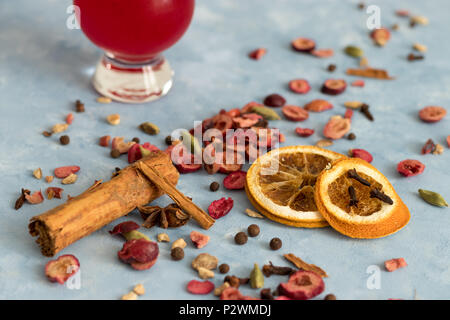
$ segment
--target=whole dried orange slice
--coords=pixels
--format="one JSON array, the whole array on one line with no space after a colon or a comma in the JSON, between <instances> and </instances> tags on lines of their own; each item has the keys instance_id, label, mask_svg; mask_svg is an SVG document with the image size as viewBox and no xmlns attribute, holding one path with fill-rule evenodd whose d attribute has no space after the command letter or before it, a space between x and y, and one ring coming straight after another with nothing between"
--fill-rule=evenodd
<instances>
[{"instance_id":1,"label":"whole dried orange slice","mask_svg":"<svg viewBox=\"0 0 450 320\"><path fill-rule=\"evenodd\" d=\"M338 159L346 157L335 152L312 146L290 146L273 150L258 158L248 170L246 178L246 193L251 203L265 216L275 221L292 226L312 228L329 226L327 222L318 211L314 198L314 191L316 180L322 170Z\"/></svg>"},{"instance_id":2,"label":"whole dried orange slice","mask_svg":"<svg viewBox=\"0 0 450 320\"><path fill-rule=\"evenodd\" d=\"M337 161L328 169L323 171L317 179L315 193L315 201L320 212L332 227L339 232L353 238L380 238L395 233L406 225L411 217L409 211L385 176L367 162L358 158L348 158Z\"/></svg>"}]
</instances>

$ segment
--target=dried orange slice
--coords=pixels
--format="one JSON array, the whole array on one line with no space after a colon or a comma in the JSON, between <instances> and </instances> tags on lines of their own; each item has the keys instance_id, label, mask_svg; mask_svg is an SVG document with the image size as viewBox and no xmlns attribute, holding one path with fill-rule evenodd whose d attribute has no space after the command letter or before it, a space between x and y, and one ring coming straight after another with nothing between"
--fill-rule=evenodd
<instances>
[{"instance_id":1,"label":"dried orange slice","mask_svg":"<svg viewBox=\"0 0 450 320\"><path fill-rule=\"evenodd\" d=\"M410 218L409 210L397 194L387 178L374 167L362 159L355 158L336 161L330 169L324 170L317 179L315 193L315 201L320 212L332 227L339 232L353 238L380 238L395 233L406 225Z\"/></svg>"},{"instance_id":2,"label":"dried orange slice","mask_svg":"<svg viewBox=\"0 0 450 320\"><path fill-rule=\"evenodd\" d=\"M346 156L328 150L312 146L290 146L273 150L258 158L248 170L246 180L246 193L251 203L265 216L275 221L292 226L312 228L329 226L327 222L318 211L314 198L314 189L317 178L322 171L333 162Z\"/></svg>"}]
</instances>

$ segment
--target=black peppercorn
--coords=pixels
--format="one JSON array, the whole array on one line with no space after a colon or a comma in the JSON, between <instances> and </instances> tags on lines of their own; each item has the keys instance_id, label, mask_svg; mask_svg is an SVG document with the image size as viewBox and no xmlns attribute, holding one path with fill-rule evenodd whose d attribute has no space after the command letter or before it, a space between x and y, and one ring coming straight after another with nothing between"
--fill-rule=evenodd
<instances>
[{"instance_id":1,"label":"black peppercorn","mask_svg":"<svg viewBox=\"0 0 450 320\"><path fill-rule=\"evenodd\" d=\"M210 190L214 192L218 190L220 188L220 184L217 182L212 182L210 185Z\"/></svg>"},{"instance_id":2,"label":"black peppercorn","mask_svg":"<svg viewBox=\"0 0 450 320\"><path fill-rule=\"evenodd\" d=\"M350 133L349 135L348 133L347 139L350 140L355 140L356 139L356 135L354 133Z\"/></svg>"},{"instance_id":3,"label":"black peppercorn","mask_svg":"<svg viewBox=\"0 0 450 320\"><path fill-rule=\"evenodd\" d=\"M167 145L171 145L172 143L172 139L170 135L165 138L165 142Z\"/></svg>"},{"instance_id":4,"label":"black peppercorn","mask_svg":"<svg viewBox=\"0 0 450 320\"><path fill-rule=\"evenodd\" d=\"M227 264L221 264L219 267L219 272L223 274L228 273L230 269L229 265Z\"/></svg>"},{"instance_id":5,"label":"black peppercorn","mask_svg":"<svg viewBox=\"0 0 450 320\"><path fill-rule=\"evenodd\" d=\"M184 250L180 247L176 247L171 250L171 256L173 260L178 261L183 259L184 257Z\"/></svg>"},{"instance_id":6,"label":"black peppercorn","mask_svg":"<svg viewBox=\"0 0 450 320\"><path fill-rule=\"evenodd\" d=\"M333 294L327 294L324 299L325 300L336 300L336 296Z\"/></svg>"},{"instance_id":7,"label":"black peppercorn","mask_svg":"<svg viewBox=\"0 0 450 320\"><path fill-rule=\"evenodd\" d=\"M135 137L131 140L134 142L138 144L140 143L140 139L137 137Z\"/></svg>"},{"instance_id":8,"label":"black peppercorn","mask_svg":"<svg viewBox=\"0 0 450 320\"><path fill-rule=\"evenodd\" d=\"M64 135L60 137L60 143L63 145L68 145L70 142L70 137L66 135Z\"/></svg>"},{"instance_id":9,"label":"black peppercorn","mask_svg":"<svg viewBox=\"0 0 450 320\"><path fill-rule=\"evenodd\" d=\"M273 250L277 250L281 248L282 247L282 243L281 239L277 238L273 238L272 240L271 238L270 244L270 248Z\"/></svg>"},{"instance_id":10,"label":"black peppercorn","mask_svg":"<svg viewBox=\"0 0 450 320\"><path fill-rule=\"evenodd\" d=\"M83 103L79 100L77 100L75 104L76 106L76 112L81 113L81 112L85 112L85 108L84 103Z\"/></svg>"},{"instance_id":11,"label":"black peppercorn","mask_svg":"<svg viewBox=\"0 0 450 320\"><path fill-rule=\"evenodd\" d=\"M258 225L254 224L253 224L249 226L247 230L250 237L255 237L259 235L260 231L260 229Z\"/></svg>"},{"instance_id":12,"label":"black peppercorn","mask_svg":"<svg viewBox=\"0 0 450 320\"><path fill-rule=\"evenodd\" d=\"M336 65L332 64L330 64L327 69L329 72L334 72L336 69L337 68Z\"/></svg>"},{"instance_id":13,"label":"black peppercorn","mask_svg":"<svg viewBox=\"0 0 450 320\"><path fill-rule=\"evenodd\" d=\"M234 239L236 244L241 245L245 244L246 243L248 239L247 235L243 232L240 232L236 234Z\"/></svg>"}]
</instances>

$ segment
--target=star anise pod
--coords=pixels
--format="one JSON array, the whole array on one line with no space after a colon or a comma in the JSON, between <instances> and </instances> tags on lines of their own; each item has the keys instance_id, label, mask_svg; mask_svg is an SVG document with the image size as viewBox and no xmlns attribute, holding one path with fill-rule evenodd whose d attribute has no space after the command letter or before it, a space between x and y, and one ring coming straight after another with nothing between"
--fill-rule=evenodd
<instances>
[{"instance_id":1,"label":"star anise pod","mask_svg":"<svg viewBox=\"0 0 450 320\"><path fill-rule=\"evenodd\" d=\"M177 205L173 203L163 208L156 206L142 206L138 207L139 212L144 220L142 226L147 228L151 228L157 224L162 228L166 229L169 228L175 228L180 227L186 224L190 218L190 216L183 212Z\"/></svg>"}]
</instances>

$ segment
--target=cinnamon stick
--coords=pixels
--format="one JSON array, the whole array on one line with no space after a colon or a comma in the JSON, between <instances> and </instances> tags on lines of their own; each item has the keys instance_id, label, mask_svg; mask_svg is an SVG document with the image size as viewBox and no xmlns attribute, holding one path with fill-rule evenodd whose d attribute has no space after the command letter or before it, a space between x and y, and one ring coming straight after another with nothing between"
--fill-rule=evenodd
<instances>
[{"instance_id":1,"label":"cinnamon stick","mask_svg":"<svg viewBox=\"0 0 450 320\"><path fill-rule=\"evenodd\" d=\"M199 224L203 229L208 229L214 224L215 220L211 217L204 211L196 205L188 198L182 193L174 187L173 183L160 173L157 166L149 166L145 163L141 162L137 164L138 169L153 183L158 187L163 190L183 211L192 216Z\"/></svg>"},{"instance_id":2,"label":"cinnamon stick","mask_svg":"<svg viewBox=\"0 0 450 320\"><path fill-rule=\"evenodd\" d=\"M109 182L103 183L98 182L78 196L63 204L40 215L30 218L29 231L32 236L39 236L36 242L40 245L42 253L46 256L52 256L69 245L99 229L113 221L131 212L138 206L144 205L163 195L163 191L145 177L136 167L140 164L145 164L147 168L157 167L160 175L174 186L178 182L179 174L168 156L162 152L155 152L122 170L113 178Z\"/></svg>"},{"instance_id":3,"label":"cinnamon stick","mask_svg":"<svg viewBox=\"0 0 450 320\"><path fill-rule=\"evenodd\" d=\"M327 273L319 267L313 264L309 264L304 261L298 257L291 253L287 254L284 254L284 257L298 268L307 271L312 271L318 274L319 276L324 277L328 277Z\"/></svg>"}]
</instances>

